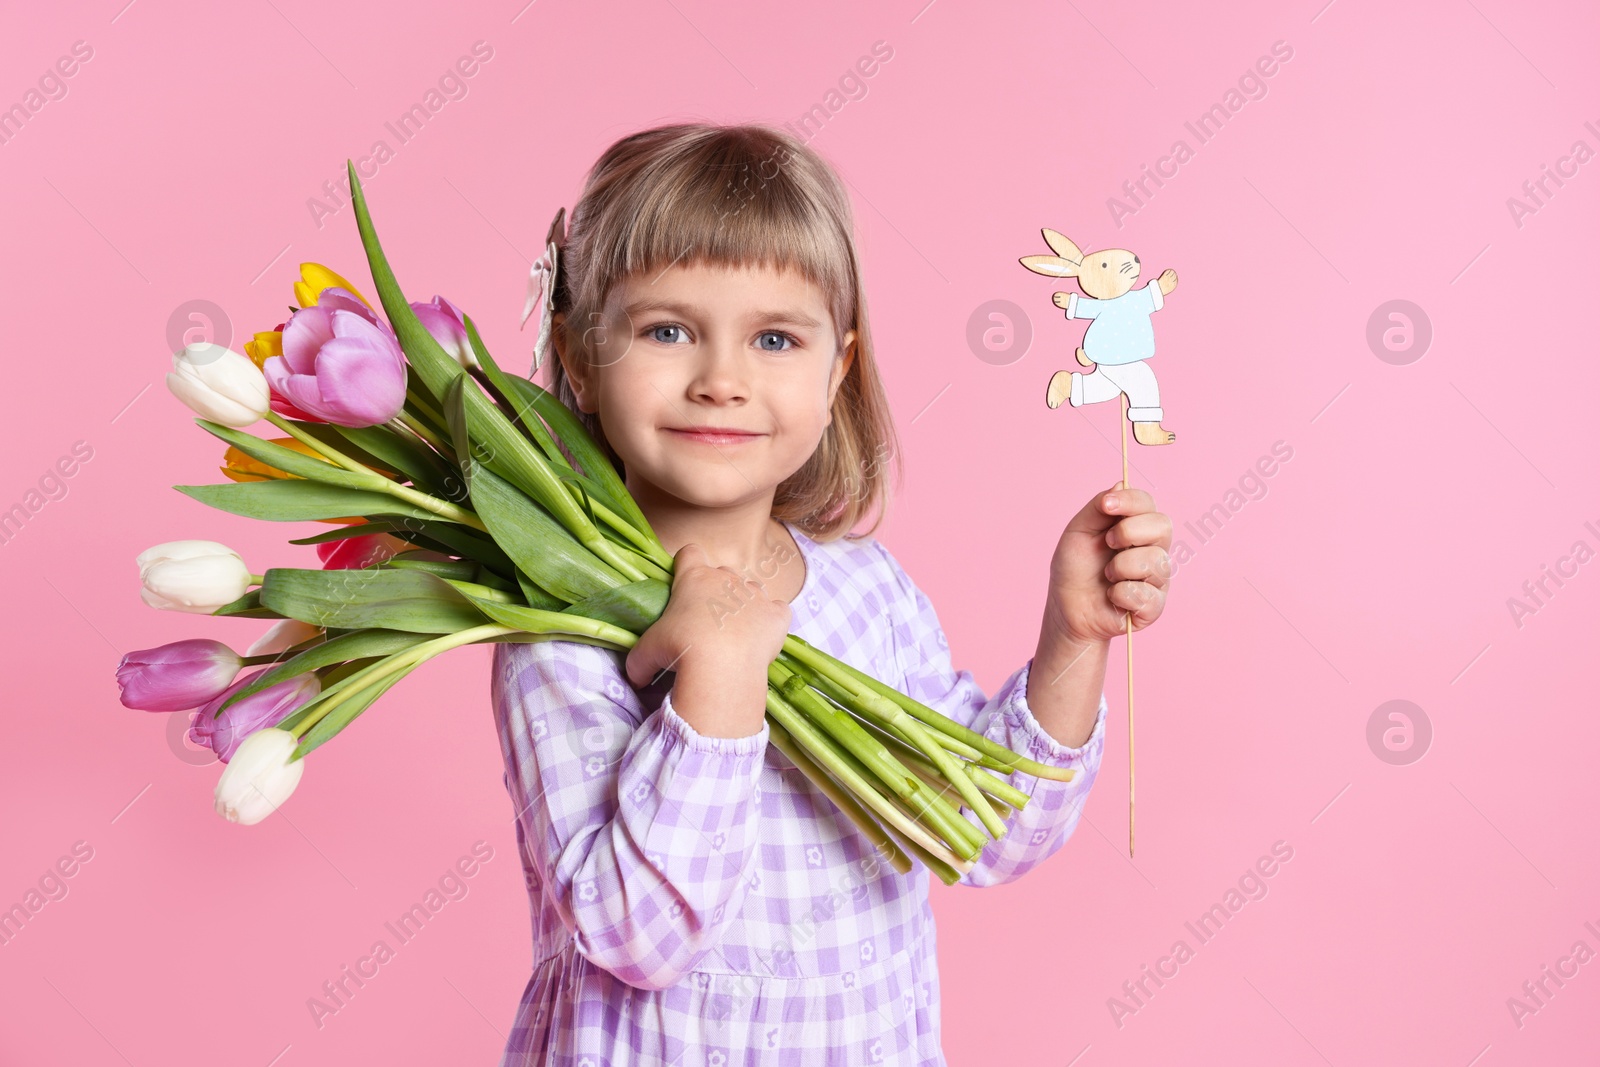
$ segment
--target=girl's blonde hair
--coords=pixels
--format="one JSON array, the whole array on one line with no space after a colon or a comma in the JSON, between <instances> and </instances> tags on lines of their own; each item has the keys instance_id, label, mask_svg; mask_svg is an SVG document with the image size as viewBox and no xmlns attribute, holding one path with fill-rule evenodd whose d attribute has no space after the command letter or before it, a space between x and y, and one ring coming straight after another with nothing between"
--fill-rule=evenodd
<instances>
[{"instance_id":1,"label":"girl's blonde hair","mask_svg":"<svg viewBox=\"0 0 1600 1067\"><path fill-rule=\"evenodd\" d=\"M724 126L697 123L657 126L617 140L596 162L572 211L552 299L552 312L565 314L560 331L566 352L592 363L586 324L598 323L612 288L633 272L657 272L681 261L732 267L764 265L796 269L822 290L831 312L838 342L853 328L855 355L832 405L833 418L808 462L776 488L773 517L796 524L816 541L867 537L882 521L891 495L885 465L892 458L898 482L903 471L890 410L874 357L848 197L835 171L813 150L784 132L757 124ZM552 393L580 418L621 472L624 465L604 437L598 416L582 413L560 359L549 359ZM865 531L851 532L864 516L876 512Z\"/></svg>"}]
</instances>

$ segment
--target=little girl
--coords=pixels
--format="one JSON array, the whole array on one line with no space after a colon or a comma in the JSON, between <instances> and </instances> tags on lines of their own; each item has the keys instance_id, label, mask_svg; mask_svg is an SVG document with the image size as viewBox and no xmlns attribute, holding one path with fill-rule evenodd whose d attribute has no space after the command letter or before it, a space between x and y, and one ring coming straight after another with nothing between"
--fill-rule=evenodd
<instances>
[{"instance_id":1,"label":"little girl","mask_svg":"<svg viewBox=\"0 0 1600 1067\"><path fill-rule=\"evenodd\" d=\"M979 888L1015 880L1052 855L1071 834L1101 764L1106 706L1101 692L1110 637L1154 621L1164 605L1171 523L1140 490L1097 493L1066 526L1051 563L1044 618L1036 653L987 699L967 670L955 671L935 609L886 548L872 538L887 494L883 457L895 456L893 427L874 359L846 192L826 162L791 136L760 126L672 125L622 138L598 160L572 213L549 283L552 392L576 412L608 451L676 566L667 610L627 654L570 640L494 645L492 694L533 918L534 963L502 1065L942 1064L936 943L926 867L899 874L770 740L765 718L766 669L790 632L1033 760L1079 770L1069 783L1014 774L1007 780L1032 798L960 879ZM868 534L846 535L876 508Z\"/></svg>"}]
</instances>

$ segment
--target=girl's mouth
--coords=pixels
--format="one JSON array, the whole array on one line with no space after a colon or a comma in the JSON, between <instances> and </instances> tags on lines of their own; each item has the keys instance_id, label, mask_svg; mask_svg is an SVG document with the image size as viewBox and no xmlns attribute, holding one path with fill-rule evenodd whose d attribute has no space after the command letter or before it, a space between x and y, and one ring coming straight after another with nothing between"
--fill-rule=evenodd
<instances>
[{"instance_id":1,"label":"girl's mouth","mask_svg":"<svg viewBox=\"0 0 1600 1067\"><path fill-rule=\"evenodd\" d=\"M698 427L685 429L667 428L669 432L682 440L718 446L735 445L753 441L764 435L754 433L705 427Z\"/></svg>"}]
</instances>

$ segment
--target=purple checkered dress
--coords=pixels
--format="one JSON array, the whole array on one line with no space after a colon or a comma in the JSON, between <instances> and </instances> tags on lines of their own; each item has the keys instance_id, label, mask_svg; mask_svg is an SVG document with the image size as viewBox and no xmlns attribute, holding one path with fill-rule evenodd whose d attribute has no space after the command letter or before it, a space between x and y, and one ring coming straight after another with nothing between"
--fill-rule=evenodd
<instances>
[{"instance_id":1,"label":"purple checkered dress","mask_svg":"<svg viewBox=\"0 0 1600 1067\"><path fill-rule=\"evenodd\" d=\"M943 1064L935 928L928 898L931 874L919 864L904 876L882 861L858 831L769 740L769 727L743 739L702 737L672 707L671 675L636 691L622 669L625 654L572 641L496 644L491 691L531 907L535 963L501 1065L732 1067L736 1065ZM961 883L981 887L1015 880L1054 853L1070 836L1101 764L1106 706L1102 697L1093 733L1081 748L1063 747L1040 728L1025 699L1030 660L987 699L968 670L953 671L948 645L931 603L876 540L817 542L789 524L807 565L803 589L793 601L791 633L1037 761L1081 769L1070 784L1014 773L1008 781L1033 797L999 841L991 841Z\"/></svg>"}]
</instances>

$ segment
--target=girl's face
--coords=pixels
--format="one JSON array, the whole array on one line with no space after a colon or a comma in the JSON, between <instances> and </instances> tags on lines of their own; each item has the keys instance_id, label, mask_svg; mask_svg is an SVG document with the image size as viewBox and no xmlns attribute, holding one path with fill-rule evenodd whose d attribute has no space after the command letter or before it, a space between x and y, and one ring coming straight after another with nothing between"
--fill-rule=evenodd
<instances>
[{"instance_id":1,"label":"girl's face","mask_svg":"<svg viewBox=\"0 0 1600 1067\"><path fill-rule=\"evenodd\" d=\"M650 486L697 507L718 508L769 500L779 484L807 463L831 419L831 404L853 357L854 330L845 334L843 354L837 349L835 328L821 290L795 270L763 267L729 268L698 263L674 265L654 276L633 275L614 288L598 328L590 330L595 364L585 365L580 355L556 347L583 412L598 414L605 436L624 463L630 493Z\"/></svg>"}]
</instances>

